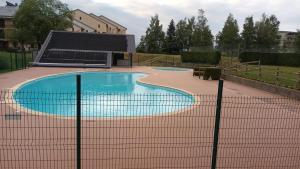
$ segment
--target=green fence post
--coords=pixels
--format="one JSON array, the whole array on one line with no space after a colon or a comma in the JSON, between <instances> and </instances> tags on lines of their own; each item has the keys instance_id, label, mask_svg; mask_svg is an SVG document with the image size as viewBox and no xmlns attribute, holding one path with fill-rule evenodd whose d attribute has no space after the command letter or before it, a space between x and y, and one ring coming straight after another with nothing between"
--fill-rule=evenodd
<instances>
[{"instance_id":1,"label":"green fence post","mask_svg":"<svg viewBox=\"0 0 300 169\"><path fill-rule=\"evenodd\" d=\"M217 97L216 114L215 121L214 136L213 145L212 162L211 169L216 169L217 163L217 151L218 147L219 131L220 126L221 112L222 97L223 91L223 80L219 80L218 93Z\"/></svg>"},{"instance_id":2,"label":"green fence post","mask_svg":"<svg viewBox=\"0 0 300 169\"><path fill-rule=\"evenodd\" d=\"M15 69L18 70L18 63L17 52L15 50Z\"/></svg>"},{"instance_id":3,"label":"green fence post","mask_svg":"<svg viewBox=\"0 0 300 169\"><path fill-rule=\"evenodd\" d=\"M300 72L297 73L298 77L298 80L296 86L296 88L300 90Z\"/></svg>"},{"instance_id":4,"label":"green fence post","mask_svg":"<svg viewBox=\"0 0 300 169\"><path fill-rule=\"evenodd\" d=\"M276 76L276 84L279 84L279 71L280 71L279 67L277 67Z\"/></svg>"},{"instance_id":5,"label":"green fence post","mask_svg":"<svg viewBox=\"0 0 300 169\"><path fill-rule=\"evenodd\" d=\"M11 71L13 71L13 62L12 53L10 51L10 63Z\"/></svg>"},{"instance_id":6,"label":"green fence post","mask_svg":"<svg viewBox=\"0 0 300 169\"><path fill-rule=\"evenodd\" d=\"M76 169L81 169L81 77L78 73L78 75L76 75L76 165Z\"/></svg>"}]
</instances>

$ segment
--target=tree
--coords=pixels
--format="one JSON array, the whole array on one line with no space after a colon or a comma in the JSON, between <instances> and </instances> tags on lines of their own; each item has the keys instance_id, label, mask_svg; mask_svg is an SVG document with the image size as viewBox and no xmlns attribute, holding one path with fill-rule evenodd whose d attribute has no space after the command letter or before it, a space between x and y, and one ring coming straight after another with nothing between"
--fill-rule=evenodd
<instances>
[{"instance_id":1,"label":"tree","mask_svg":"<svg viewBox=\"0 0 300 169\"><path fill-rule=\"evenodd\" d=\"M153 17L151 17L149 26L146 31L146 35L140 39L142 40L138 46L143 47L145 52L156 53L158 53L162 52L163 47L164 43L164 37L165 35L162 29L162 25L161 25L159 20L159 16L157 14Z\"/></svg>"},{"instance_id":2,"label":"tree","mask_svg":"<svg viewBox=\"0 0 300 169\"><path fill-rule=\"evenodd\" d=\"M217 39L218 47L220 47L226 50L227 49L231 49L238 48L238 46L240 42L239 29L237 21L231 13L228 17L221 32L217 35Z\"/></svg>"},{"instance_id":3,"label":"tree","mask_svg":"<svg viewBox=\"0 0 300 169\"><path fill-rule=\"evenodd\" d=\"M16 29L12 36L14 39L18 40L21 44L28 43L36 43L40 46L46 38L50 30L64 30L72 26L72 14L67 5L62 3L58 0L23 0L19 7L19 9L13 19Z\"/></svg>"},{"instance_id":4,"label":"tree","mask_svg":"<svg viewBox=\"0 0 300 169\"><path fill-rule=\"evenodd\" d=\"M243 32L241 34L241 38L243 43L242 44L244 48L249 49L254 47L256 42L256 34L253 18L253 16L249 17L248 16L245 20L245 22L243 26Z\"/></svg>"},{"instance_id":5,"label":"tree","mask_svg":"<svg viewBox=\"0 0 300 169\"><path fill-rule=\"evenodd\" d=\"M142 52L143 54L146 50L146 47L145 36L141 36L139 45L138 45L136 49L137 51L138 52Z\"/></svg>"},{"instance_id":6,"label":"tree","mask_svg":"<svg viewBox=\"0 0 300 169\"><path fill-rule=\"evenodd\" d=\"M187 23L186 18L181 20L177 23L176 27L175 34L177 44L175 45L177 46L179 51L182 51L187 48L188 42L187 25Z\"/></svg>"},{"instance_id":7,"label":"tree","mask_svg":"<svg viewBox=\"0 0 300 169\"><path fill-rule=\"evenodd\" d=\"M280 22L278 20L275 15L271 15L269 18L266 14L263 14L261 20L257 22L256 22L255 26L256 32L256 36L257 46L260 48L265 48L270 49L276 47L278 47L277 46L279 42L279 38L278 34Z\"/></svg>"},{"instance_id":8,"label":"tree","mask_svg":"<svg viewBox=\"0 0 300 169\"><path fill-rule=\"evenodd\" d=\"M296 44L296 48L299 52L300 50L300 30L297 31L297 32L295 44Z\"/></svg>"},{"instance_id":9,"label":"tree","mask_svg":"<svg viewBox=\"0 0 300 169\"><path fill-rule=\"evenodd\" d=\"M212 47L213 45L213 36L209 27L207 24L208 21L204 14L204 10L200 9L198 12L197 22L194 28L194 30L192 38L192 46L195 47Z\"/></svg>"},{"instance_id":10,"label":"tree","mask_svg":"<svg viewBox=\"0 0 300 169\"><path fill-rule=\"evenodd\" d=\"M177 40L175 31L176 31L174 20L172 19L170 22L170 23L167 30L165 41L166 52L170 53L174 53L179 51L177 45L177 41L175 40Z\"/></svg>"}]
</instances>

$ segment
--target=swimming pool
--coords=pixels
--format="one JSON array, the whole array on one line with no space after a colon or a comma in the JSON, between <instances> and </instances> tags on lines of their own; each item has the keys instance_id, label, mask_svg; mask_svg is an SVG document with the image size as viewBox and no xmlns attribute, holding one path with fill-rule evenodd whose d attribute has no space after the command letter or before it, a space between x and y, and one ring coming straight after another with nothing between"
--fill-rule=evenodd
<instances>
[{"instance_id":1,"label":"swimming pool","mask_svg":"<svg viewBox=\"0 0 300 169\"><path fill-rule=\"evenodd\" d=\"M170 67L154 67L153 69L157 70L166 71L191 71L191 69L184 68Z\"/></svg>"},{"instance_id":2,"label":"swimming pool","mask_svg":"<svg viewBox=\"0 0 300 169\"><path fill-rule=\"evenodd\" d=\"M82 105L82 117L98 117L102 118L119 117L128 117L149 116L178 111L189 107L194 104L195 101L193 96L185 92L174 89L152 85L144 84L137 81L137 80L148 75L141 73L107 72L82 72L80 73L71 73L51 76L38 79L29 82L19 87L14 93L14 98L16 102L26 109L44 113L50 115L69 117L75 116L76 112L76 74L81 74L81 79L82 95L81 99Z\"/></svg>"}]
</instances>

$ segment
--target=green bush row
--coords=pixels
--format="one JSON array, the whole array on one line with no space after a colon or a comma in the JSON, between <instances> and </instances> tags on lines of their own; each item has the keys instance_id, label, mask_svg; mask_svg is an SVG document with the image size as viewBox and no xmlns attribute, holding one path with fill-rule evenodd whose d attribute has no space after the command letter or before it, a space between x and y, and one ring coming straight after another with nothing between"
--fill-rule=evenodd
<instances>
[{"instance_id":1,"label":"green bush row","mask_svg":"<svg viewBox=\"0 0 300 169\"><path fill-rule=\"evenodd\" d=\"M207 64L211 64L215 65L219 64L221 57L221 53L217 51L211 51L209 52L185 52L181 53L181 59L183 63L196 63Z\"/></svg>"},{"instance_id":2,"label":"green bush row","mask_svg":"<svg viewBox=\"0 0 300 169\"><path fill-rule=\"evenodd\" d=\"M268 53L250 52L244 52L239 55L240 62L247 62L256 61L260 60L262 65L269 65L288 66L300 66L300 53Z\"/></svg>"},{"instance_id":3,"label":"green bush row","mask_svg":"<svg viewBox=\"0 0 300 169\"><path fill-rule=\"evenodd\" d=\"M205 68L203 78L205 80L207 80L211 77L212 80L220 80L221 76L221 72L222 72L220 68Z\"/></svg>"}]
</instances>

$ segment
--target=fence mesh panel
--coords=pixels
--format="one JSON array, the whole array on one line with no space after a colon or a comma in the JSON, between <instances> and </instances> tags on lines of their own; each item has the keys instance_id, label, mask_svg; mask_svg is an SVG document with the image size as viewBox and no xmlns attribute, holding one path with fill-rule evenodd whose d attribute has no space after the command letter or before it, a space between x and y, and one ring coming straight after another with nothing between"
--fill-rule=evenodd
<instances>
[{"instance_id":1,"label":"fence mesh panel","mask_svg":"<svg viewBox=\"0 0 300 169\"><path fill-rule=\"evenodd\" d=\"M182 98L182 95L125 94L83 92L81 99L82 106L81 137L81 168L86 169L94 168L113 169L176 169L211 168L211 162L215 116L217 97L213 95L197 95ZM30 169L35 168L52 169L76 169L76 93L20 92L0 91L0 168L7 169ZM300 106L299 101L292 100L285 98L271 98L241 97L223 97L222 103L217 162L217 168L300 168L300 147L300 122L299 118Z\"/></svg>"}]
</instances>

